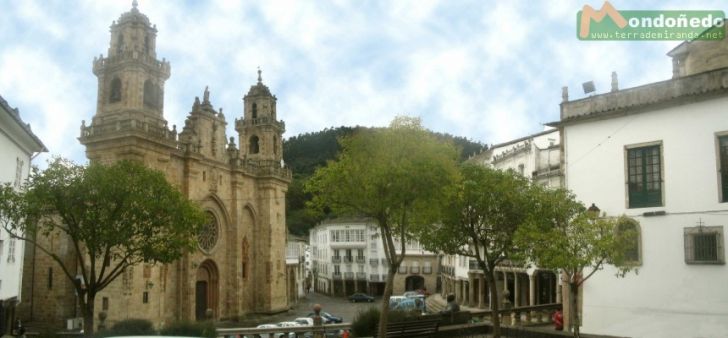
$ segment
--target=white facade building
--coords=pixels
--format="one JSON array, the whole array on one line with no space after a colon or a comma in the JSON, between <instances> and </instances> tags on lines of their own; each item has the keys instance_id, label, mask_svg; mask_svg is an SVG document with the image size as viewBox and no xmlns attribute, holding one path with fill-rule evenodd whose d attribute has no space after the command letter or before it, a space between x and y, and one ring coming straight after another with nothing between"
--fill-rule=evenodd
<instances>
[{"instance_id":1,"label":"white facade building","mask_svg":"<svg viewBox=\"0 0 728 338\"><path fill-rule=\"evenodd\" d=\"M286 250L287 292L289 303L293 304L297 303L299 299L305 295L307 291L308 281L308 274L306 266L306 255L309 250L309 246L305 238L295 236L288 234L287 239Z\"/></svg>"},{"instance_id":2,"label":"white facade building","mask_svg":"<svg viewBox=\"0 0 728 338\"><path fill-rule=\"evenodd\" d=\"M559 130L547 126L544 131L524 137L495 145L470 159L470 161L486 166L501 170L511 169L526 177L531 178L534 182L551 187L561 187L563 182L560 167L561 162L560 137Z\"/></svg>"},{"instance_id":3,"label":"white facade building","mask_svg":"<svg viewBox=\"0 0 728 338\"><path fill-rule=\"evenodd\" d=\"M728 337L728 268L725 264L724 241L728 227L728 68L728 42L701 41L682 44L668 55L673 57L674 73L672 79L620 91L614 74L611 92L568 102L568 93L565 88L559 125L562 131L566 185L586 205L594 203L609 216L627 215L639 221L640 241L632 251L634 268L639 271L617 279L614 268L608 266L583 284L583 332L636 337Z\"/></svg>"},{"instance_id":4,"label":"white facade building","mask_svg":"<svg viewBox=\"0 0 728 338\"><path fill-rule=\"evenodd\" d=\"M377 225L369 219L337 219L323 222L310 230L310 245L312 261L313 288L317 292L341 296L349 295L356 292L362 292L374 295L382 295L388 272L387 260L384 252L382 239ZM408 290L425 289L432 290L436 289L437 255L424 249L416 242L406 243L406 255L394 280L393 291L395 295Z\"/></svg>"},{"instance_id":5,"label":"white facade building","mask_svg":"<svg viewBox=\"0 0 728 338\"><path fill-rule=\"evenodd\" d=\"M44 145L30 129L30 126L21 120L18 110L10 107L8 103L0 95L0 184L10 183L16 189L21 189L22 185L29 175L32 159L37 153L47 151ZM21 299L21 281L24 251L24 242L9 238L9 234L3 230L0 230L0 318L0 328L5 334L14 313L14 307Z\"/></svg>"}]
</instances>

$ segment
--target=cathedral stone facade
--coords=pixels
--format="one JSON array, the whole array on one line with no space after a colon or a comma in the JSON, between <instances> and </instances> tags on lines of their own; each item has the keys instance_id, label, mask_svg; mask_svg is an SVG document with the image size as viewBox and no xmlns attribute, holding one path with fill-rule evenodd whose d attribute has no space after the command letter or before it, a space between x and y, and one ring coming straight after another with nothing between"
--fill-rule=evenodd
<instances>
[{"instance_id":1,"label":"cathedral stone facade","mask_svg":"<svg viewBox=\"0 0 728 338\"><path fill-rule=\"evenodd\" d=\"M226 136L226 119L221 110L213 107L207 87L201 99L195 98L182 130L169 126L163 115L164 82L170 77L170 62L158 59L155 51L157 29L135 6L111 25L111 39L107 57L99 56L93 60L93 72L98 78L97 110L90 124L82 123L80 140L90 161L111 162L124 159L136 160L165 173L169 182L180 189L190 199L197 202L213 219L198 235L198 248L175 263L164 265L140 265L129 269L96 297L96 313L106 313L105 326L125 318L146 318L161 326L174 321L202 319L211 316L215 319L235 318L251 313L273 313L288 310L285 252L286 243L285 196L292 172L282 166L282 135L286 126L277 117L276 98L262 82L260 70L257 81L244 96L242 117L234 121L238 139ZM47 256L29 247L25 270L24 317L32 321L67 325L67 319L80 316L71 284ZM54 248L72 263L68 240L58 236L49 236Z\"/></svg>"}]
</instances>

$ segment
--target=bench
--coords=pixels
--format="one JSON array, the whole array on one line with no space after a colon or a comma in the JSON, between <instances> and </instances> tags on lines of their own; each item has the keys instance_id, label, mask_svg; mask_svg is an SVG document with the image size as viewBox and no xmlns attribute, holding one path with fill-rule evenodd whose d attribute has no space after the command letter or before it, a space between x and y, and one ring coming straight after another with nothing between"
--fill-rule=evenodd
<instances>
[{"instance_id":1,"label":"bench","mask_svg":"<svg viewBox=\"0 0 728 338\"><path fill-rule=\"evenodd\" d=\"M404 337L432 337L437 333L441 318L440 316L423 316L414 320L391 323L387 323L387 338Z\"/></svg>"}]
</instances>

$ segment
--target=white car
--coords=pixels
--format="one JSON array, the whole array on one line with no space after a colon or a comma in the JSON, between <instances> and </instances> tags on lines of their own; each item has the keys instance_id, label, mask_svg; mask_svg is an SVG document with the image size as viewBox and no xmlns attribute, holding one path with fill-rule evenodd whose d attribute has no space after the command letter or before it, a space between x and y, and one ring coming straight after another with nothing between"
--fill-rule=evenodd
<instances>
[{"instance_id":1,"label":"white car","mask_svg":"<svg viewBox=\"0 0 728 338\"><path fill-rule=\"evenodd\" d=\"M300 317L293 320L303 326L313 326L313 320L312 318L304 317Z\"/></svg>"}]
</instances>

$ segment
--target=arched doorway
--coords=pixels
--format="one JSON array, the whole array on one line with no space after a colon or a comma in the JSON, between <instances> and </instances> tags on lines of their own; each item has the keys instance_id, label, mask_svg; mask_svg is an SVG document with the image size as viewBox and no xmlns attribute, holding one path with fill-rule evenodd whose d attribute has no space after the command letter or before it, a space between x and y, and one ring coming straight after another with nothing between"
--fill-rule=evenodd
<instances>
[{"instance_id":1,"label":"arched doorway","mask_svg":"<svg viewBox=\"0 0 728 338\"><path fill-rule=\"evenodd\" d=\"M218 284L219 276L217 266L213 261L208 259L201 264L198 269L197 272L195 288L195 318L197 321L206 319L206 313L208 309L212 310L213 317L215 317L217 313L218 297Z\"/></svg>"},{"instance_id":2,"label":"arched doorway","mask_svg":"<svg viewBox=\"0 0 728 338\"><path fill-rule=\"evenodd\" d=\"M415 290L424 289L425 285L424 277L420 276L408 276L405 280L405 291L411 291Z\"/></svg>"}]
</instances>

